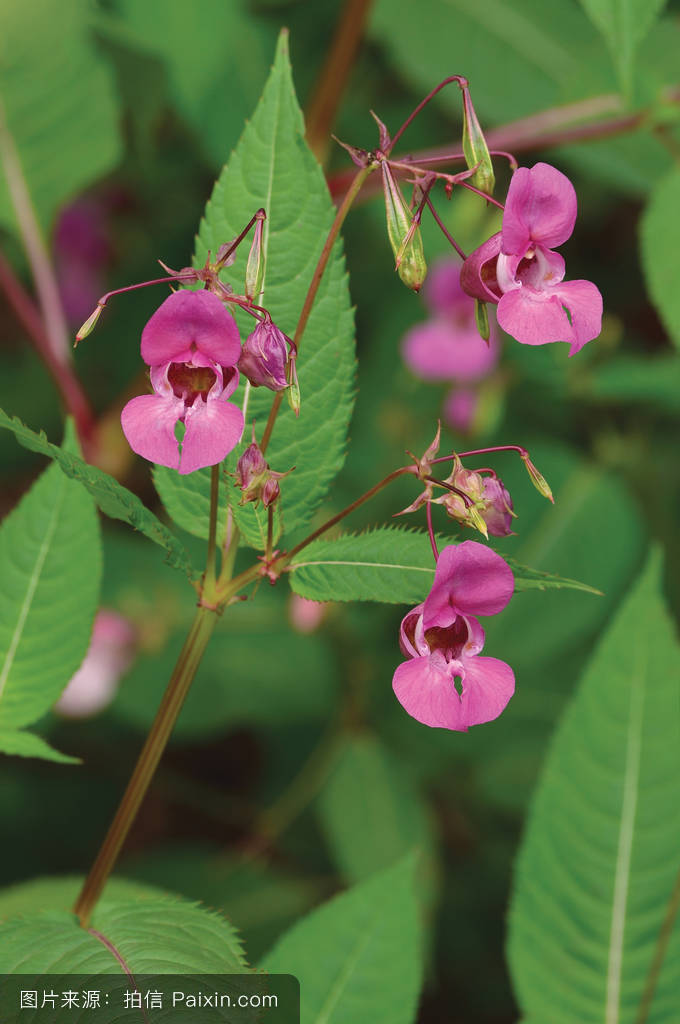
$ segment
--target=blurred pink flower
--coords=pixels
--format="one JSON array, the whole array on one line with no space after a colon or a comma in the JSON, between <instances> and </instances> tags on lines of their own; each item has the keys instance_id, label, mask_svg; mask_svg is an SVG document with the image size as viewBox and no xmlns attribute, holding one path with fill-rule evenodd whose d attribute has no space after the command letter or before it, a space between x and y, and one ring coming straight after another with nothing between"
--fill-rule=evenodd
<instances>
[{"instance_id":1,"label":"blurred pink flower","mask_svg":"<svg viewBox=\"0 0 680 1024\"><path fill-rule=\"evenodd\" d=\"M484 632L476 616L497 614L506 606L514 591L514 579L510 567L497 553L477 542L468 541L444 548L437 562L434 584L425 602L412 609L401 622L400 645L408 660L397 667L393 679L393 688L398 700L410 715L425 725L461 731L496 718L503 711L514 692L514 673L507 664L498 659L479 655L484 645ZM456 678L460 678L460 689L456 684Z\"/></svg>"},{"instance_id":2,"label":"blurred pink flower","mask_svg":"<svg viewBox=\"0 0 680 1024\"><path fill-rule=\"evenodd\" d=\"M519 168L513 175L507 197L501 232L491 237L464 261L461 277L462 286L469 295L498 305L497 316L499 325L520 342L534 346L563 340L569 343L571 356L601 332L602 298L594 283L582 280L564 282L565 265L562 257L551 248L564 243L572 235L578 206L575 191L567 176L546 163L538 163L532 168Z\"/></svg>"},{"instance_id":3,"label":"blurred pink flower","mask_svg":"<svg viewBox=\"0 0 680 1024\"><path fill-rule=\"evenodd\" d=\"M450 424L460 430L467 430L474 416L477 404L476 384L490 374L498 362L500 348L497 332L492 324L488 345L480 336L475 321L474 301L462 290L460 282L460 263L456 260L447 259L435 265L425 285L424 297L432 315L431 319L412 328L405 336L402 343L402 354L407 365L416 376L428 381L449 381L465 387L455 386L446 401L443 414Z\"/></svg>"},{"instance_id":4,"label":"blurred pink flower","mask_svg":"<svg viewBox=\"0 0 680 1024\"><path fill-rule=\"evenodd\" d=\"M328 602L319 602L304 598L292 593L289 606L289 617L291 624L296 631L303 634L309 634L315 631L320 625L327 612Z\"/></svg>"},{"instance_id":5,"label":"blurred pink flower","mask_svg":"<svg viewBox=\"0 0 680 1024\"><path fill-rule=\"evenodd\" d=\"M105 289L105 271L111 259L111 252L106 224L108 210L100 199L80 197L61 211L55 227L53 243L54 259L64 311L69 321L74 324L80 324L90 312Z\"/></svg>"},{"instance_id":6,"label":"blurred pink flower","mask_svg":"<svg viewBox=\"0 0 680 1024\"><path fill-rule=\"evenodd\" d=\"M132 449L138 454L155 463L177 469L182 475L221 462L240 440L244 424L242 411L227 400L237 387L239 376L236 365L241 354L240 338L234 319L217 296L209 291L184 291L171 294L149 319L142 333L141 356L150 367L150 378L155 394L134 398L122 409L121 420L123 431ZM174 429L179 420L186 426L180 453Z\"/></svg>"},{"instance_id":7,"label":"blurred pink flower","mask_svg":"<svg viewBox=\"0 0 680 1024\"><path fill-rule=\"evenodd\" d=\"M100 609L96 616L89 648L81 667L71 679L55 706L55 710L66 717L77 718L94 715L108 705L115 695L118 683L134 658L135 632L130 622L116 612L106 609Z\"/></svg>"}]
</instances>

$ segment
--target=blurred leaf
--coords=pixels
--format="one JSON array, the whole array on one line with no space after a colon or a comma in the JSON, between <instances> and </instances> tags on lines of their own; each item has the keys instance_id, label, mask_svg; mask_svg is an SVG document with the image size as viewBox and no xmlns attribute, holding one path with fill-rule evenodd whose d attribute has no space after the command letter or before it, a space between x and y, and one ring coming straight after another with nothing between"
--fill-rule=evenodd
<instances>
[{"instance_id":1,"label":"blurred leaf","mask_svg":"<svg viewBox=\"0 0 680 1024\"><path fill-rule=\"evenodd\" d=\"M660 592L660 556L655 553L602 639L556 735L542 777L518 863L509 940L509 958L518 998L527 1014L559 1024L633 1021L678 869L680 841L680 728L677 687L680 670L680 652ZM677 978L680 965L680 931L676 930L658 982L656 1021L673 1019L677 1005Z\"/></svg>"},{"instance_id":2,"label":"blurred leaf","mask_svg":"<svg viewBox=\"0 0 680 1024\"><path fill-rule=\"evenodd\" d=\"M415 1017L422 973L419 911L414 891L414 857L410 856L398 864L329 901L296 924L284 935L259 966L268 972L293 973L301 981L301 1024L411 1024Z\"/></svg>"},{"instance_id":3,"label":"blurred leaf","mask_svg":"<svg viewBox=\"0 0 680 1024\"><path fill-rule=\"evenodd\" d=\"M122 520L135 528L166 550L166 560L172 566L185 572L191 578L195 575L186 551L179 541L170 532L144 505L136 495L122 486L113 477L67 452L63 451L48 441L43 432L37 434L15 417L9 416L0 409L0 429L12 430L20 444L29 449L54 459L66 476L79 482L87 489L103 512L110 517Z\"/></svg>"},{"instance_id":4,"label":"blurred leaf","mask_svg":"<svg viewBox=\"0 0 680 1024\"><path fill-rule=\"evenodd\" d=\"M9 732L36 721L56 700L82 662L88 648L99 595L101 572L101 545L98 520L93 501L86 491L54 465L46 469L0 527L0 572L3 582L0 598L0 729ZM14 738L15 752L36 756L39 748L50 749L36 737ZM61 458L81 461L70 452L76 447L70 427L64 449L53 449Z\"/></svg>"},{"instance_id":5,"label":"blurred leaf","mask_svg":"<svg viewBox=\"0 0 680 1024\"><path fill-rule=\"evenodd\" d=\"M220 629L213 635L173 733L175 740L184 741L192 737L210 735L248 723L280 725L323 718L336 703L337 667L321 636L298 636L286 627L284 607L279 600L267 604L262 593L255 604L234 605L225 611ZM140 657L122 685L113 708L118 715L145 729L150 725L184 639L183 631L174 636L163 651Z\"/></svg>"},{"instance_id":6,"label":"blurred leaf","mask_svg":"<svg viewBox=\"0 0 680 1024\"><path fill-rule=\"evenodd\" d=\"M79 758L64 754L54 749L42 738L33 734L22 731L12 731L2 729L0 733L0 752L5 754L40 759L62 763L78 764L82 762Z\"/></svg>"},{"instance_id":7,"label":"blurred leaf","mask_svg":"<svg viewBox=\"0 0 680 1024\"><path fill-rule=\"evenodd\" d=\"M88 35L90 4L85 0L36 0L30 4L4 3L0 47L0 126L3 105L8 127L17 149L21 167L42 228L49 229L58 208L115 165L120 155L117 106L108 71L92 47ZM0 223L14 227L14 214L4 175L0 174Z\"/></svg>"},{"instance_id":8,"label":"blurred leaf","mask_svg":"<svg viewBox=\"0 0 680 1024\"><path fill-rule=\"evenodd\" d=\"M358 882L400 860L415 846L431 855L433 840L425 804L404 767L383 745L380 740L368 734L347 736L331 773L317 799L317 808L326 838L343 875L349 883Z\"/></svg>"},{"instance_id":9,"label":"blurred leaf","mask_svg":"<svg viewBox=\"0 0 680 1024\"><path fill-rule=\"evenodd\" d=\"M0 890L0 919L4 919L49 910L58 910L69 911L79 894L84 878L76 875L66 875L33 879ZM113 877L107 883L105 900L120 902L139 898L158 899L166 895L162 889L137 882Z\"/></svg>"},{"instance_id":10,"label":"blurred leaf","mask_svg":"<svg viewBox=\"0 0 680 1024\"><path fill-rule=\"evenodd\" d=\"M625 404L634 402L647 404L671 413L677 413L680 409L680 359L675 355L653 357L623 356L612 360L594 370L581 386L584 396L592 400L618 402Z\"/></svg>"},{"instance_id":11,"label":"blurred leaf","mask_svg":"<svg viewBox=\"0 0 680 1024\"><path fill-rule=\"evenodd\" d=\"M211 466L188 474L181 474L176 470L163 466L155 465L152 472L153 482L167 512L175 523L193 535L207 541L209 533L209 523L211 476ZM220 546L224 544L227 508L227 491L231 482L224 474L220 474L217 540Z\"/></svg>"},{"instance_id":12,"label":"blurred leaf","mask_svg":"<svg viewBox=\"0 0 680 1024\"><path fill-rule=\"evenodd\" d=\"M616 68L621 90L626 96L630 95L632 83L635 52L644 37L649 31L665 4L665 0L579 0L582 6L594 24L602 34L608 46Z\"/></svg>"},{"instance_id":13,"label":"blurred leaf","mask_svg":"<svg viewBox=\"0 0 680 1024\"><path fill-rule=\"evenodd\" d=\"M680 219L680 171L676 169L656 186L644 214L641 225L641 256L648 291L670 336L676 345L680 347L680 293L677 286L678 269L677 224Z\"/></svg>"},{"instance_id":14,"label":"blurred leaf","mask_svg":"<svg viewBox=\"0 0 680 1024\"><path fill-rule=\"evenodd\" d=\"M306 598L318 601L373 601L388 603L418 604L425 599L433 583L435 570L431 545L427 533L394 527L384 527L357 534L345 534L333 540L317 540L301 551L290 565L289 577L293 591ZM563 588L599 593L588 585L532 569L510 560L515 576L515 590ZM442 547L448 539L439 538Z\"/></svg>"},{"instance_id":15,"label":"blurred leaf","mask_svg":"<svg viewBox=\"0 0 680 1024\"><path fill-rule=\"evenodd\" d=\"M162 0L146 0L143 4L130 0L120 0L120 20L109 18L101 23L103 30L124 42L157 55L166 62L171 89L180 111L195 128L199 139L218 166L224 162L257 100L262 81L267 74L270 51L275 39L273 27L249 14L246 4L237 0L202 0L199 16L188 18L182 4L168 4Z\"/></svg>"},{"instance_id":16,"label":"blurred leaf","mask_svg":"<svg viewBox=\"0 0 680 1024\"><path fill-rule=\"evenodd\" d=\"M261 205L266 211L264 246L268 255L263 300L279 328L292 337L316 264L335 213L321 169L304 142L304 126L292 83L286 33L281 34L273 69L257 109L215 187L200 228L195 262L203 264L209 250L216 252L222 243L236 236ZM284 400L266 457L274 471L296 470L281 485L284 528L294 530L308 522L343 462L354 380L353 318L341 245L337 243L323 279L302 340L298 365L302 395L302 410L298 421ZM262 430L274 395L267 388L245 388L243 381L237 394L246 405L246 422L255 420ZM237 261L228 273L238 292L242 284L248 242L239 248ZM233 470L237 456L250 439L248 429L243 443L230 457L227 465ZM252 330L252 319L244 329Z\"/></svg>"},{"instance_id":17,"label":"blurred leaf","mask_svg":"<svg viewBox=\"0 0 680 1024\"><path fill-rule=\"evenodd\" d=\"M172 898L158 898L158 889L151 889L148 898L111 900L104 897L93 913L89 930L83 929L73 914L66 911L50 910L3 922L3 943L0 949L0 973L26 973L117 974L121 969L120 961L111 949L111 944L132 973L211 973L238 974L247 971L240 943L232 926L220 915Z\"/></svg>"},{"instance_id":18,"label":"blurred leaf","mask_svg":"<svg viewBox=\"0 0 680 1024\"><path fill-rule=\"evenodd\" d=\"M464 74L470 82L472 95L478 114L496 120L513 120L535 111L611 88L612 76L608 72L605 51L585 17L575 4L555 4L548 19L542 0L489 0L482 6L471 5L463 0L424 0L416 6L397 0L378 0L373 13L371 28L373 35L388 47L395 69L425 93L454 72ZM450 86L448 106L461 110L456 87ZM423 32L423 24L437 25L437 32Z\"/></svg>"}]
</instances>

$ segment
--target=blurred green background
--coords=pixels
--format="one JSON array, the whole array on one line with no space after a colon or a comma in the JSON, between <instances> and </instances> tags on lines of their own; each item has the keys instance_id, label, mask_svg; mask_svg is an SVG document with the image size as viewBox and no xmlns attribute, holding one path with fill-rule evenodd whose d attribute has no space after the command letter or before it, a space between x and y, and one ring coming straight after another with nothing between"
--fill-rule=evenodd
<instances>
[{"instance_id":1,"label":"blurred green background","mask_svg":"<svg viewBox=\"0 0 680 1024\"><path fill-rule=\"evenodd\" d=\"M659 263L674 265L662 233L649 223L646 269L657 311L645 286L639 243L640 216L669 192L668 221L679 224L677 103L680 6L673 2L648 29L628 69L577 2L424 0L378 0L365 6L366 23L348 74L338 76L332 132L358 147L377 144L371 108L394 130L426 92L449 73L465 73L483 126L493 129L562 105L581 104L554 124L577 134L575 142L517 144L520 163L553 162L573 179L580 200L576 231L564 248L569 276L594 280L604 295L603 334L571 361L561 344L532 350L508 339L468 436L446 433L446 445L524 444L553 487L554 509L532 489L521 464L507 453L493 462L515 500L517 534L496 546L523 563L585 581L605 592L601 598L575 592L523 593L487 628L487 651L514 665L518 693L500 720L463 735L428 729L407 717L392 695L391 677L398 660L399 607L331 605L311 634L301 635L285 582L225 614L117 871L222 908L239 928L254 963L292 921L332 893L420 846L422 911L428 924L428 966L419 1020L503 1024L517 1018L503 957L504 924L511 870L523 820L550 736L600 633L638 573L651 537L667 552L667 594L677 618L680 599L675 511L678 503L678 313L671 280L659 303ZM205 0L192 6L169 0L13 4L1 3L0 85L7 124L15 140L58 277L69 325L75 331L104 291L154 276L157 258L176 268L189 264L205 202L264 86L280 27L288 26L295 82L303 110L317 93L344 5L334 0ZM83 758L83 768L1 758L0 812L6 824L1 883L88 870L148 727L192 614L193 594L141 537L106 521L103 603L135 624L137 655L109 709L83 722L52 716L42 724L51 743ZM377 194L351 212L344 232L359 356L356 403L345 467L332 489L325 513L336 511L431 440L447 388L416 381L400 359L400 341L408 328L428 316L421 299L405 289L394 273ZM158 511L148 465L126 454L115 414L140 374L138 338L160 295L149 289L113 302L94 335L76 351L75 368L106 430L108 467ZM2 407L59 442L63 415L53 384L1 288ZM455 89L433 103L404 139L411 152L459 144L461 103ZM10 510L43 465L5 434L0 439L3 514ZM439 206L450 230L470 249L495 229L479 201L465 194ZM16 278L32 291L30 269L3 184L0 188L0 242ZM406 484L384 492L348 522L354 528L386 521L414 497ZM331 144L326 165L331 185L349 168L345 151ZM584 127L622 117L621 134L588 140ZM428 223L424 234L429 262L447 252L444 238Z\"/></svg>"}]
</instances>

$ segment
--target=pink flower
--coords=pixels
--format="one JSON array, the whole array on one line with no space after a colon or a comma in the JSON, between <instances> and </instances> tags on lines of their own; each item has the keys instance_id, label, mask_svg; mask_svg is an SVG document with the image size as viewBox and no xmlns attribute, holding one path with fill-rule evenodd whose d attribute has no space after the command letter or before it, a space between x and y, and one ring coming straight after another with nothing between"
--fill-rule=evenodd
<instances>
[{"instance_id":1,"label":"pink flower","mask_svg":"<svg viewBox=\"0 0 680 1024\"><path fill-rule=\"evenodd\" d=\"M507 197L501 232L489 239L465 260L461 274L461 285L469 295L498 305L497 316L500 327L524 344L540 345L557 341L569 342L571 356L601 332L602 298L594 283L581 280L564 282L565 260L551 248L562 244L572 235L577 209L576 191L567 177L550 165L539 163L532 168L519 168L513 175Z\"/></svg>"},{"instance_id":2,"label":"pink flower","mask_svg":"<svg viewBox=\"0 0 680 1024\"><path fill-rule=\"evenodd\" d=\"M424 603L411 610L401 622L400 647L409 660L398 666L393 678L393 688L398 700L411 716L428 726L465 731L471 726L493 720L501 714L514 692L514 673L508 665L497 659L479 655L484 645L484 632L476 616L497 614L506 606L514 590L514 578L509 566L500 556L482 544L468 541L444 548L437 562L434 584Z\"/></svg>"},{"instance_id":3,"label":"pink flower","mask_svg":"<svg viewBox=\"0 0 680 1024\"><path fill-rule=\"evenodd\" d=\"M455 386L447 399L445 413L446 420L457 429L466 430L474 417L477 403L475 383L487 377L498 362L500 349L497 331L492 327L488 344L480 337L475 320L474 302L460 287L460 265L457 260L446 259L436 264L425 284L424 297L433 315L429 320L412 328L404 337L402 347L404 361L414 374L424 380L449 381L467 386L463 388Z\"/></svg>"},{"instance_id":4,"label":"pink flower","mask_svg":"<svg viewBox=\"0 0 680 1024\"><path fill-rule=\"evenodd\" d=\"M107 609L100 609L95 618L91 642L85 658L81 666L69 682L55 706L55 711L69 718L84 718L95 714L110 704L116 692L119 681L133 662L135 645L135 632L131 623L117 612Z\"/></svg>"},{"instance_id":5,"label":"pink flower","mask_svg":"<svg viewBox=\"0 0 680 1024\"><path fill-rule=\"evenodd\" d=\"M240 440L244 424L242 411L227 400L237 387L239 376L236 366L241 353L240 339L234 319L217 296L209 291L184 291L171 294L149 319L142 333L141 355L150 368L151 383L155 393L134 398L122 409L121 420L123 431L132 449L138 454L155 463L177 469L182 475L221 462ZM180 450L175 434L175 426L180 421L186 427Z\"/></svg>"}]
</instances>

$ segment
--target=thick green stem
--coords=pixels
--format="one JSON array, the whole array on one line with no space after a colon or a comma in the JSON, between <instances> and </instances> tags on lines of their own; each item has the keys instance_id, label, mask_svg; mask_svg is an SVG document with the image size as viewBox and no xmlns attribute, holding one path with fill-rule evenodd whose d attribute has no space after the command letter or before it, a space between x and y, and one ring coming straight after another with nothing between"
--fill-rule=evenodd
<instances>
[{"instance_id":1,"label":"thick green stem","mask_svg":"<svg viewBox=\"0 0 680 1024\"><path fill-rule=\"evenodd\" d=\"M74 906L74 911L83 927L87 927L93 910L116 861L152 779L199 665L217 620L216 613L200 606L179 657L158 711L127 788L105 839Z\"/></svg>"},{"instance_id":2,"label":"thick green stem","mask_svg":"<svg viewBox=\"0 0 680 1024\"><path fill-rule=\"evenodd\" d=\"M216 608L214 601L216 579L217 581L217 520L219 508L219 488L221 465L213 465L211 469L211 489L210 496L209 529L206 568L203 584L201 602L205 607Z\"/></svg>"}]
</instances>

